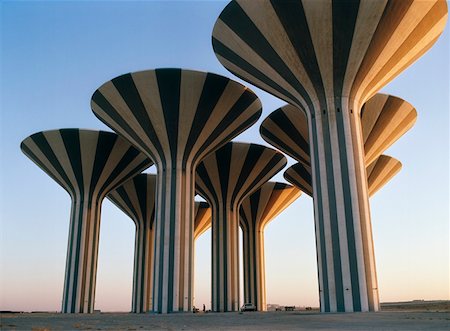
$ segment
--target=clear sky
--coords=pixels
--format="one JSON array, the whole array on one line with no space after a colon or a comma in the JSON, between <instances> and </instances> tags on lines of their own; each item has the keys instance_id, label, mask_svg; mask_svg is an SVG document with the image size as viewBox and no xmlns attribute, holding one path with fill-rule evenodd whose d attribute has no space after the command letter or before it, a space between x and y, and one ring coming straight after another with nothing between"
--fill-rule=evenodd
<instances>
[{"instance_id":1,"label":"clear sky","mask_svg":"<svg viewBox=\"0 0 450 331\"><path fill-rule=\"evenodd\" d=\"M30 134L43 130L73 127L109 130L90 111L90 95L104 82L123 73L163 67L179 67L213 72L237 79L220 65L211 48L211 34L214 22L228 1L91 2L41 1L1 1L1 75L0 149L0 310L59 310L61 305L69 222L70 196L20 151L20 142ZM372 218L381 302L417 299L449 299L449 55L450 37L448 28L429 52L381 91L406 99L418 109L418 119L415 127L386 152L403 162L403 169L394 179L371 199ZM303 195L266 228L266 258L267 303L318 306L318 291L313 220L312 199ZM131 295L134 226L132 221L106 200L102 211L96 299L96 308L105 311L130 311ZM195 305L209 305L211 238L209 230L196 244ZM284 102L256 88L251 87L263 101L263 115L257 123L235 140L265 144L258 132L261 121ZM274 178L283 181L281 173Z\"/></svg>"}]
</instances>

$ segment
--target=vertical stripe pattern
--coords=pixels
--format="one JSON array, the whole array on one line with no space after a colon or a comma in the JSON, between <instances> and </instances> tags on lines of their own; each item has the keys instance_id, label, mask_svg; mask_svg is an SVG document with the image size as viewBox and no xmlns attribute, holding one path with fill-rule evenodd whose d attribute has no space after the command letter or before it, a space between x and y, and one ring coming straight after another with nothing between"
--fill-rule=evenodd
<instances>
[{"instance_id":1,"label":"vertical stripe pattern","mask_svg":"<svg viewBox=\"0 0 450 331\"><path fill-rule=\"evenodd\" d=\"M308 116L316 227L319 231L319 242L324 242L320 249L322 264L319 268L319 280L321 311L377 311L379 305L364 158L364 146L359 115L362 105L381 88L422 55L432 46L444 29L447 19L447 5L444 0L330 1L242 1L230 1L214 25L212 44L217 57L226 68L238 76L304 110Z\"/></svg>"},{"instance_id":2,"label":"vertical stripe pattern","mask_svg":"<svg viewBox=\"0 0 450 331\"><path fill-rule=\"evenodd\" d=\"M265 274L264 235L264 230L267 224L271 221L285 209L301 195L300 190L287 184L276 182L266 182L262 186L243 201L240 208L240 223L243 233L244 296L245 303L253 303L256 307L258 311L267 311L266 297Z\"/></svg>"},{"instance_id":3,"label":"vertical stripe pattern","mask_svg":"<svg viewBox=\"0 0 450 331\"><path fill-rule=\"evenodd\" d=\"M366 165L378 156L411 128L416 120L417 114L414 108L404 100L393 96L382 94L377 94L364 104L360 117L362 137L365 155L364 164ZM260 129L261 134L264 139L302 163L295 165L295 170L285 172L285 178L299 187L306 193L312 196L313 192L313 180L310 156L309 131L306 127L307 119L303 112L291 105L286 105L271 113L263 122ZM325 228L320 228L323 220L316 220L316 227L323 235L316 234L317 244L317 253L321 251L321 256L317 259L322 266L319 266L319 275L322 279L321 291L321 299L328 300L323 294L323 287L328 285L323 274L328 271L324 261L327 250L325 245L322 241L325 237ZM362 231L363 245L368 244L364 250L368 256L369 264L364 261L364 265L373 265L370 269L371 280L376 278L371 235L371 227L366 224L366 230ZM330 201L321 204L314 200L316 218L324 218L323 211L318 208L330 208ZM336 162L332 175L342 169L342 165L349 164L345 158L342 162ZM317 186L318 197L321 197L328 192ZM331 158L322 157L322 162L331 162L333 155L331 150ZM320 168L327 168L322 163L317 171L318 175L317 182L320 178ZM341 203L337 203L335 197L331 206L339 207ZM338 196L340 196L346 192L341 185ZM331 218L336 218L339 214L329 214ZM330 259L334 264L337 253ZM377 300L377 293L374 293L372 301ZM335 192L329 188L331 199ZM336 143L336 135L329 143ZM377 288L373 280L371 288ZM330 154L330 150L323 149L326 153ZM340 154L341 148L338 153L334 153L336 157ZM317 132L316 128L310 127L313 131ZM362 205L368 208L368 202ZM314 118L310 123L317 123ZM348 172L351 176L351 167ZM371 223L366 218L366 223Z\"/></svg>"},{"instance_id":4,"label":"vertical stripe pattern","mask_svg":"<svg viewBox=\"0 0 450 331\"><path fill-rule=\"evenodd\" d=\"M261 114L261 103L254 93L242 85L227 78L210 73L178 69L158 69L126 74L113 79L100 87L92 96L91 105L94 114L104 123L121 134L149 156L156 164L158 176L156 192L154 282L153 293L153 312L164 313L192 310L192 277L194 213L194 173L196 165L207 154L225 143L256 122Z\"/></svg>"},{"instance_id":5,"label":"vertical stripe pattern","mask_svg":"<svg viewBox=\"0 0 450 331\"><path fill-rule=\"evenodd\" d=\"M260 145L230 142L206 157L197 168L196 186L197 192L208 201L212 209L212 311L237 311L239 307L239 268L238 247L239 208L244 199L279 171L286 165L286 158L280 153L274 150Z\"/></svg>"},{"instance_id":6,"label":"vertical stripe pattern","mask_svg":"<svg viewBox=\"0 0 450 331\"><path fill-rule=\"evenodd\" d=\"M401 170L402 166L401 162L394 158L386 155L381 155L366 168L368 184L369 197L371 197L386 184ZM286 169L284 173L284 178L290 183L302 190L303 192L312 197L313 195L311 172L306 169L301 163L297 163Z\"/></svg>"},{"instance_id":7,"label":"vertical stripe pattern","mask_svg":"<svg viewBox=\"0 0 450 331\"><path fill-rule=\"evenodd\" d=\"M377 93L364 104L361 111L361 127L363 136L366 166L371 163L408 131L412 128L416 121L417 117L417 112L415 108L405 100L391 95ZM260 133L263 139L273 146L279 149L301 163L310 170L311 166L308 121L306 115L296 107L291 105L286 105L274 111L263 121L260 127Z\"/></svg>"},{"instance_id":8,"label":"vertical stripe pattern","mask_svg":"<svg viewBox=\"0 0 450 331\"><path fill-rule=\"evenodd\" d=\"M131 311L134 313L143 313L151 310L152 298L153 255L154 237L154 226L156 179L156 175L144 174L139 174L109 193L107 197L120 209L128 216L132 219L135 224L135 242L132 297L132 307Z\"/></svg>"},{"instance_id":9,"label":"vertical stripe pattern","mask_svg":"<svg viewBox=\"0 0 450 331\"><path fill-rule=\"evenodd\" d=\"M66 264L62 308L62 313L92 313L94 309L100 222L101 202L107 193L125 181L148 167L152 164L150 160L125 140L114 133L99 131L75 129L61 129L35 133L21 142L21 149L25 154L69 193L72 199Z\"/></svg>"},{"instance_id":10,"label":"vertical stripe pattern","mask_svg":"<svg viewBox=\"0 0 450 331\"><path fill-rule=\"evenodd\" d=\"M307 168L301 163L297 163L287 168L283 175L286 180L300 189L306 194L312 197L313 195L312 179L311 170Z\"/></svg>"}]
</instances>

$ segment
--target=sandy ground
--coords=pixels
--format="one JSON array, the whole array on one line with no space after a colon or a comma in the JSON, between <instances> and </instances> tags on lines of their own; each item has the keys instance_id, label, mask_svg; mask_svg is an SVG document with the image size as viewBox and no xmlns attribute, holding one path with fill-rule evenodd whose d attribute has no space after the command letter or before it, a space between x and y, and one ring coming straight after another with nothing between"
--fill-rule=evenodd
<instances>
[{"instance_id":1,"label":"sandy ground","mask_svg":"<svg viewBox=\"0 0 450 331\"><path fill-rule=\"evenodd\" d=\"M450 330L450 313L431 311L426 312L408 311L393 311L373 313L334 313L322 314L315 312L296 311L288 312L279 312L216 313L182 313L165 315L145 314L113 313L79 314L23 313L17 314L7 313L1 314L1 330L32 330L36 331L59 330L446 330Z\"/></svg>"}]
</instances>

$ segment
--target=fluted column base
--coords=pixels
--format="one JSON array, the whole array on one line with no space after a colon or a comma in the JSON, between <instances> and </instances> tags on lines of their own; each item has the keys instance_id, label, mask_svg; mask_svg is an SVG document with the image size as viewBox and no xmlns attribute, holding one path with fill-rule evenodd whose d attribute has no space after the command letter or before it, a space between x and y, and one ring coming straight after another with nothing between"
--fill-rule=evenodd
<instances>
[{"instance_id":1,"label":"fluted column base","mask_svg":"<svg viewBox=\"0 0 450 331\"><path fill-rule=\"evenodd\" d=\"M94 309L97 267L100 224L101 202L86 201L76 198L72 200L67 257L63 294L62 313L93 313Z\"/></svg>"},{"instance_id":2,"label":"fluted column base","mask_svg":"<svg viewBox=\"0 0 450 331\"><path fill-rule=\"evenodd\" d=\"M156 196L155 241L153 303L153 312L160 313L183 312L192 311L193 249L194 197L194 176L191 168L171 168L165 169L158 166L158 172Z\"/></svg>"},{"instance_id":3,"label":"fluted column base","mask_svg":"<svg viewBox=\"0 0 450 331\"><path fill-rule=\"evenodd\" d=\"M142 313L150 311L152 308L152 295L153 259L153 249L154 243L153 232L149 224L140 224L136 226L135 247L135 256L133 274L132 310L133 313Z\"/></svg>"},{"instance_id":4,"label":"fluted column base","mask_svg":"<svg viewBox=\"0 0 450 331\"><path fill-rule=\"evenodd\" d=\"M359 112L357 106L344 99L328 100L328 108L316 112L315 116L309 116L310 136L314 200L317 258L318 262L320 303L322 312L377 311L379 306L373 244L364 157L364 151Z\"/></svg>"},{"instance_id":5,"label":"fluted column base","mask_svg":"<svg viewBox=\"0 0 450 331\"><path fill-rule=\"evenodd\" d=\"M218 312L229 312L238 311L240 307L239 302L239 242L238 207L230 208L220 204L218 211L213 207L212 227L212 310Z\"/></svg>"},{"instance_id":6,"label":"fluted column base","mask_svg":"<svg viewBox=\"0 0 450 331\"><path fill-rule=\"evenodd\" d=\"M243 228L243 251L244 273L244 303L253 303L258 311L267 311L266 302L265 270L264 251L264 233L262 230L248 229Z\"/></svg>"}]
</instances>

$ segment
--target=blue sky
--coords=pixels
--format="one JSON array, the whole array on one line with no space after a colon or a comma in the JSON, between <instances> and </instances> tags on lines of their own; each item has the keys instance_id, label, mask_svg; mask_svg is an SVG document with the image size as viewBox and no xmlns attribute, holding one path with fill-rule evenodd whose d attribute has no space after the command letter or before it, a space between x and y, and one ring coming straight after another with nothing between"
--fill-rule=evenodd
<instances>
[{"instance_id":1,"label":"blue sky","mask_svg":"<svg viewBox=\"0 0 450 331\"><path fill-rule=\"evenodd\" d=\"M95 89L111 78L128 72L164 67L179 67L213 72L237 79L220 65L211 48L211 34L214 22L228 1L144 1L128 2L4 1L0 3L1 17L0 208L0 310L60 310L69 221L70 198L63 189L20 152L19 144L24 138L37 131L73 127L110 130L97 120L90 109L90 98ZM418 109L418 119L415 127L386 152L403 162L403 169L391 182L371 199L371 206L380 296L382 301L421 299L449 299L449 63L450 37L447 29L431 50L381 91L406 99ZM267 302L294 305L318 305L317 280L312 203L310 197L302 196L266 228ZM102 212L96 304L96 309L122 311L130 310L134 227L132 221L106 200ZM195 305L209 304L210 276L210 232L198 239L196 251ZM259 122L235 140L265 144L259 135L259 125L264 118L284 102L251 86L263 102L263 115ZM274 178L282 181L281 173Z\"/></svg>"}]
</instances>

